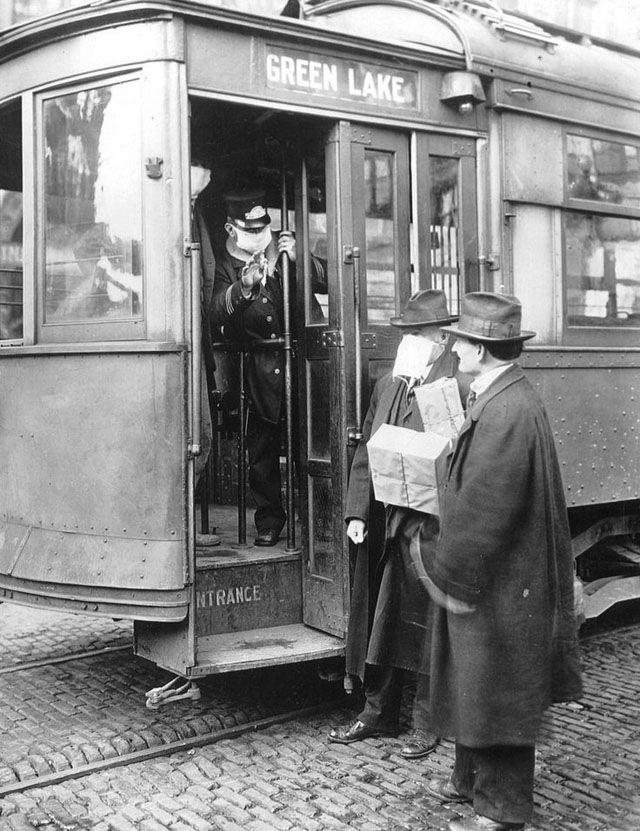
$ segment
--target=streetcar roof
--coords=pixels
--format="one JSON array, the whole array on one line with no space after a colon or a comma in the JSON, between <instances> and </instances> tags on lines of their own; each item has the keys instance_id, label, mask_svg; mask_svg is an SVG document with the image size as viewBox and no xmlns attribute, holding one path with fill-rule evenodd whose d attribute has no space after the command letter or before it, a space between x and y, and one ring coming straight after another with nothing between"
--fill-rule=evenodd
<instances>
[{"instance_id":1,"label":"streetcar roof","mask_svg":"<svg viewBox=\"0 0 640 831\"><path fill-rule=\"evenodd\" d=\"M221 22L264 29L285 35L308 37L311 32L342 47L352 43L354 49L379 51L382 43L393 56L468 69L488 77L505 75L526 77L544 86L574 88L627 100L640 100L638 70L640 54L626 48L610 48L583 38L578 42L569 41L556 29L541 26L526 17L502 12L494 4L477 0L443 0L440 4L423 0L303 0L303 20L279 16L287 4L277 0L151 0L70 0L70 8L11 26L0 33L0 53L7 57L36 48L42 43L108 24L112 21L123 22L171 13L213 24Z\"/></svg>"}]
</instances>

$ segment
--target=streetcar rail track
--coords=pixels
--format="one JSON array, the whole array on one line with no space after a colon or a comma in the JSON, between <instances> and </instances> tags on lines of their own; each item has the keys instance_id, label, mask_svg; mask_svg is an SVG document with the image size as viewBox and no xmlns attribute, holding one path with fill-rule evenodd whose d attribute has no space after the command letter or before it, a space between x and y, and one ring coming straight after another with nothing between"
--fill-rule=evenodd
<instances>
[{"instance_id":1,"label":"streetcar rail track","mask_svg":"<svg viewBox=\"0 0 640 831\"><path fill-rule=\"evenodd\" d=\"M263 730L275 725L299 718L305 718L327 712L336 707L343 707L346 701L340 696L309 707L296 709L235 725L231 727L213 730L199 735L162 743L116 756L39 775L30 776L0 785L0 798L38 788L59 784L100 772L186 751L227 739L231 739L249 732ZM107 646L99 649L66 654L12 665L0 668L0 675L83 659L101 655L131 650L131 643ZM586 642L615 633L629 632L640 628L640 621L634 621L625 624L588 632L581 636L580 640Z\"/></svg>"},{"instance_id":2,"label":"streetcar rail track","mask_svg":"<svg viewBox=\"0 0 640 831\"><path fill-rule=\"evenodd\" d=\"M103 647L99 649L56 656L43 658L9 665L5 667L0 667L0 675L62 663L74 661L96 656L122 651L130 651L134 645L132 641L126 644Z\"/></svg>"},{"instance_id":3,"label":"streetcar rail track","mask_svg":"<svg viewBox=\"0 0 640 831\"><path fill-rule=\"evenodd\" d=\"M119 756L69 768L60 771L28 778L0 786L0 799L12 794L21 793L30 789L56 785L95 773L189 750L226 739L234 738L245 733L266 729L272 726L299 718L303 718L329 711L333 708L344 705L344 698L327 700L321 704L277 714L261 719L250 721L228 728L224 728L207 733L135 751Z\"/></svg>"}]
</instances>

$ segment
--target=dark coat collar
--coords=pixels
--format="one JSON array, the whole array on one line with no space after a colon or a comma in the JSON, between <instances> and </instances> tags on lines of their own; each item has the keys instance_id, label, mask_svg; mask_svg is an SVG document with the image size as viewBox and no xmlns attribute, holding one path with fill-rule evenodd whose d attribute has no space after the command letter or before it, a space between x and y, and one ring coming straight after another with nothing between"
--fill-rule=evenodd
<instances>
[{"instance_id":1,"label":"dark coat collar","mask_svg":"<svg viewBox=\"0 0 640 831\"><path fill-rule=\"evenodd\" d=\"M486 406L494 397L513 384L519 382L525 378L522 368L519 364L513 364L510 368L506 370L484 391L480 394L473 405L469 414L472 420L477 421Z\"/></svg>"},{"instance_id":2,"label":"dark coat collar","mask_svg":"<svg viewBox=\"0 0 640 831\"><path fill-rule=\"evenodd\" d=\"M479 395L467 416L448 456L447 469L447 476L450 475L452 465L461 445L461 440L470 431L472 424L478 420L484 409L491 400L513 384L523 381L525 376L519 364L514 364L494 381L488 388Z\"/></svg>"}]
</instances>

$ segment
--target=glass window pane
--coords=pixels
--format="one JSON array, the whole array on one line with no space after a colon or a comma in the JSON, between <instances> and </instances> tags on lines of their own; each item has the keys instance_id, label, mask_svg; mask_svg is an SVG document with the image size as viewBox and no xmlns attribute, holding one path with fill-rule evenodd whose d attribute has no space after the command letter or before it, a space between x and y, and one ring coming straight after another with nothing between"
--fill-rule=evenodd
<instances>
[{"instance_id":1,"label":"glass window pane","mask_svg":"<svg viewBox=\"0 0 640 831\"><path fill-rule=\"evenodd\" d=\"M579 199L586 199L633 207L640 207L640 146L631 145L574 135L567 135L567 172L569 197Z\"/></svg>"},{"instance_id":2,"label":"glass window pane","mask_svg":"<svg viewBox=\"0 0 640 831\"><path fill-rule=\"evenodd\" d=\"M44 323L131 319L142 317L142 270L141 253L142 223L139 86L135 81L81 91L48 100L44 104L45 152L44 165L45 259L45 290Z\"/></svg>"},{"instance_id":3,"label":"glass window pane","mask_svg":"<svg viewBox=\"0 0 640 831\"><path fill-rule=\"evenodd\" d=\"M0 109L0 340L22 339L22 330L23 244L22 155L21 114L20 105L16 103Z\"/></svg>"},{"instance_id":4,"label":"glass window pane","mask_svg":"<svg viewBox=\"0 0 640 831\"><path fill-rule=\"evenodd\" d=\"M332 482L330 477L308 477L309 488L310 566L311 573L320 576L333 577L335 567L335 558L340 546L336 544L334 532L334 521L335 507Z\"/></svg>"},{"instance_id":5,"label":"glass window pane","mask_svg":"<svg viewBox=\"0 0 640 831\"><path fill-rule=\"evenodd\" d=\"M330 388L330 364L328 360L314 360L307 362L307 411L309 423L308 435L309 439L309 457L314 459L330 461L330 431L331 421L329 417L330 403L328 399Z\"/></svg>"},{"instance_id":6,"label":"glass window pane","mask_svg":"<svg viewBox=\"0 0 640 831\"><path fill-rule=\"evenodd\" d=\"M325 324L329 321L327 265L327 225L324 147L319 147L317 152L307 158L307 177L308 211L310 260L310 291L306 291L307 303L306 315L308 324Z\"/></svg>"},{"instance_id":7,"label":"glass window pane","mask_svg":"<svg viewBox=\"0 0 640 831\"><path fill-rule=\"evenodd\" d=\"M568 324L576 326L608 326L613 327L640 326L640 220L568 212L565 216L566 311Z\"/></svg>"},{"instance_id":8,"label":"glass window pane","mask_svg":"<svg viewBox=\"0 0 640 831\"><path fill-rule=\"evenodd\" d=\"M365 223L367 318L369 324L377 325L386 324L395 313L395 302L396 288L394 255L395 245L394 208L393 154L388 152L365 150Z\"/></svg>"},{"instance_id":9,"label":"glass window pane","mask_svg":"<svg viewBox=\"0 0 640 831\"><path fill-rule=\"evenodd\" d=\"M454 158L431 156L429 160L430 194L430 241L431 287L445 291L450 309L453 313L459 312L460 287L462 283L459 250L459 160Z\"/></svg>"}]
</instances>

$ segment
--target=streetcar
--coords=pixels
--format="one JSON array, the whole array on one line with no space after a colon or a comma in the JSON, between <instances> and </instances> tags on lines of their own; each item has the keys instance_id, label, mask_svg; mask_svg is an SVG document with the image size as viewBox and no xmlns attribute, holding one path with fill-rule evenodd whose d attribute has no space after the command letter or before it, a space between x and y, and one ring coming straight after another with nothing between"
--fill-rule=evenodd
<instances>
[{"instance_id":1,"label":"streetcar","mask_svg":"<svg viewBox=\"0 0 640 831\"><path fill-rule=\"evenodd\" d=\"M343 515L349 468L373 385L392 365L398 335L387 323L420 288L443 288L455 312L465 291L511 292L523 301L524 327L538 332L521 359L550 413L562 468L573 537L581 618L597 617L615 604L640 598L640 180L640 53L505 13L483 0L312 0L275 4L281 13L257 14L258 5L195 0L115 0L80 4L4 28L0 43L0 600L73 612L134 620L134 652L186 680L260 666L341 657L349 614L350 556ZM258 549L249 538L244 437L243 352L212 338L203 297L203 249L193 233L194 202L208 189L213 242L224 227L223 194L238 172L251 170L262 185L273 227L296 231L296 266L289 328L274 346L285 353L287 422L281 453L288 523L277 545ZM326 263L326 283L313 280L312 257Z\"/></svg>"}]
</instances>

